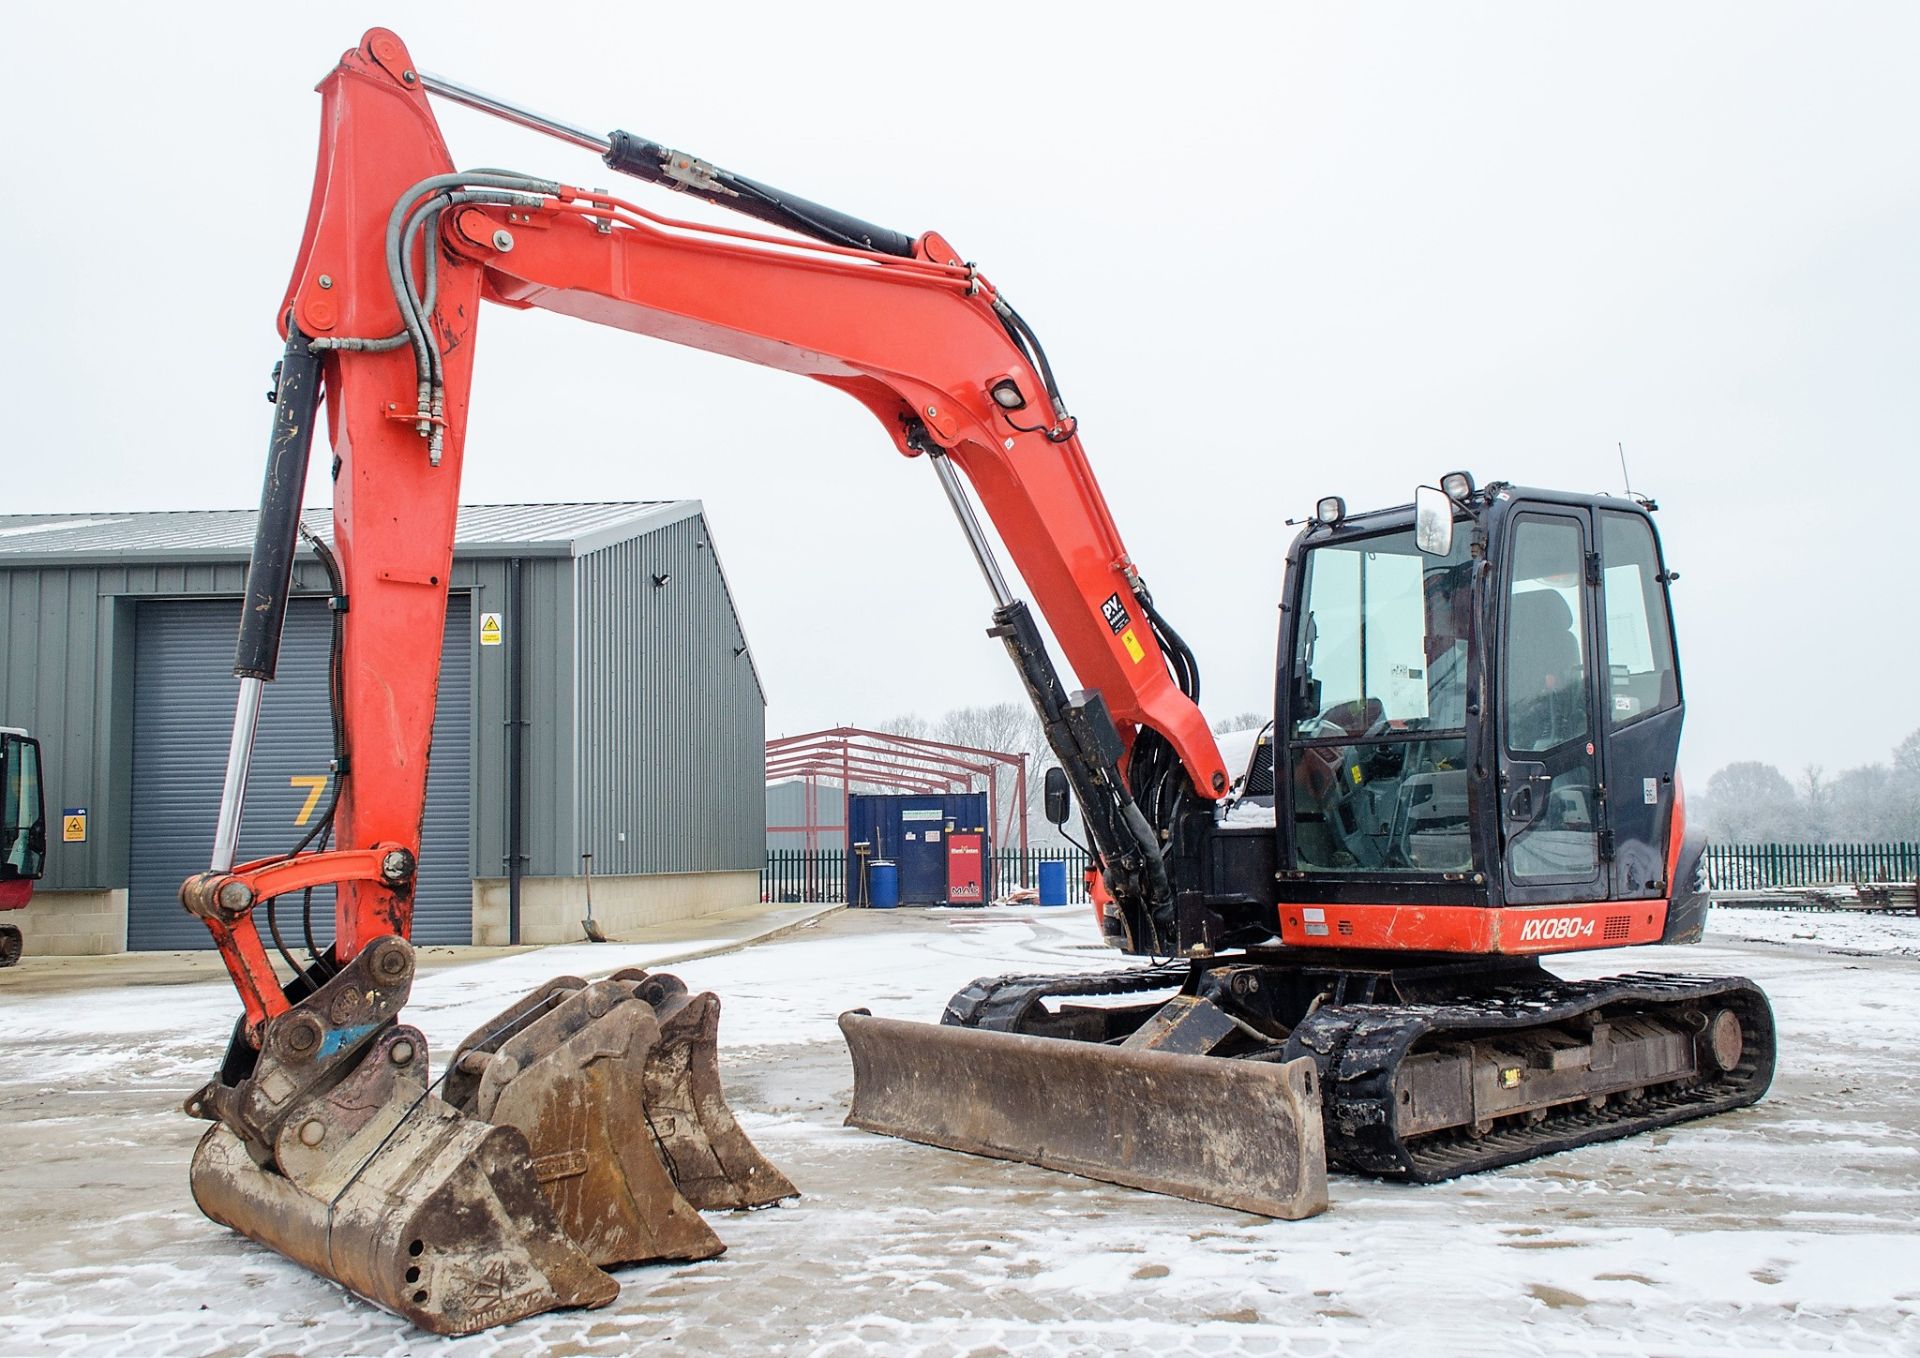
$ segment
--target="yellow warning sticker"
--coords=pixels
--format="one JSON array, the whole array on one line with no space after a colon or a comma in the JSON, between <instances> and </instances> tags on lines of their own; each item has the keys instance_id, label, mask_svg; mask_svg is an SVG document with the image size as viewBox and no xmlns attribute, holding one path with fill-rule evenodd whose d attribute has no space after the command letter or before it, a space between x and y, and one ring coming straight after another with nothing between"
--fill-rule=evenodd
<instances>
[{"instance_id":1,"label":"yellow warning sticker","mask_svg":"<svg viewBox=\"0 0 1920 1358\"><path fill-rule=\"evenodd\" d=\"M88 813L86 808L65 808L62 817L62 841L69 843L86 842Z\"/></svg>"},{"instance_id":2,"label":"yellow warning sticker","mask_svg":"<svg viewBox=\"0 0 1920 1358\"><path fill-rule=\"evenodd\" d=\"M1350 767L1350 773L1352 781L1357 785L1363 782L1364 776L1360 767L1357 764Z\"/></svg>"},{"instance_id":3,"label":"yellow warning sticker","mask_svg":"<svg viewBox=\"0 0 1920 1358\"><path fill-rule=\"evenodd\" d=\"M480 635L480 645L484 647L502 645L502 637L501 614L497 612L485 612L481 614Z\"/></svg>"},{"instance_id":4,"label":"yellow warning sticker","mask_svg":"<svg viewBox=\"0 0 1920 1358\"><path fill-rule=\"evenodd\" d=\"M1135 664L1141 663L1144 658L1144 650L1136 636L1134 630L1130 628L1120 634L1121 642Z\"/></svg>"}]
</instances>

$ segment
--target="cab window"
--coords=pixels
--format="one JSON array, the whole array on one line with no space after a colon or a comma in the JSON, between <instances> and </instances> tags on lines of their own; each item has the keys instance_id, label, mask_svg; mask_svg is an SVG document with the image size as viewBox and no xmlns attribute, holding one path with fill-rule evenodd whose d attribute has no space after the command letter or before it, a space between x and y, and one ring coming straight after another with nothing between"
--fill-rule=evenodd
<instances>
[{"instance_id":1,"label":"cab window","mask_svg":"<svg viewBox=\"0 0 1920 1358\"><path fill-rule=\"evenodd\" d=\"M1293 699L1290 751L1293 864L1300 869L1331 873L1458 874L1473 867L1465 729L1468 661L1472 638L1473 569L1467 534L1459 534L1448 558L1423 555L1408 530L1318 546L1307 552L1299 629L1292 659Z\"/></svg>"},{"instance_id":2,"label":"cab window","mask_svg":"<svg viewBox=\"0 0 1920 1358\"><path fill-rule=\"evenodd\" d=\"M1543 752L1588 735L1585 690L1586 661L1581 582L1583 561L1580 525L1569 518L1523 518L1516 532L1513 569L1509 594L1506 705L1509 749L1521 752Z\"/></svg>"},{"instance_id":3,"label":"cab window","mask_svg":"<svg viewBox=\"0 0 1920 1358\"><path fill-rule=\"evenodd\" d=\"M1607 705L1612 725L1618 726L1677 705L1678 693L1665 592L1661 582L1657 549L1650 525L1639 515L1609 511L1600 513L1603 595L1605 612L1608 679Z\"/></svg>"}]
</instances>

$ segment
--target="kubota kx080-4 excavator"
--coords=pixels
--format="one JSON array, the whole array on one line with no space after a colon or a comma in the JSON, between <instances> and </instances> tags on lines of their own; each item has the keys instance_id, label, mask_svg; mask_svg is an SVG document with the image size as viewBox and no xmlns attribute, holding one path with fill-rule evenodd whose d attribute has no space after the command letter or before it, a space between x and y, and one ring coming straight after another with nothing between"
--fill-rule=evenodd
<instances>
[{"instance_id":1,"label":"kubota kx080-4 excavator","mask_svg":"<svg viewBox=\"0 0 1920 1358\"><path fill-rule=\"evenodd\" d=\"M1753 1101L1768 1083L1774 1042L1766 999L1745 981L1665 976L1563 983L1537 964L1552 951L1696 938L1701 924L1674 765L1681 713L1663 563L1644 505L1447 480L1411 508L1349 518L1328 500L1291 551L1273 732L1237 785L1198 707L1198 669L1124 548L1036 334L989 281L940 236L886 230L622 131L603 137L421 72L393 33L374 29L323 82L322 146L306 232L278 318L286 342L236 668L242 682L212 864L181 891L211 931L245 1004L225 1064L187 1109L214 1122L194 1156L193 1189L206 1212L429 1329L465 1332L558 1306L603 1304L617 1289L600 1265L717 1251L695 1208L768 1202L793 1191L734 1126L714 1074L716 1003L658 975L555 981L474 1034L430 1085L423 1035L397 1021L414 972L409 919L480 302L544 309L793 372L835 386L870 409L902 455L932 464L994 596L991 633L1007 646L1059 759L1056 819L1071 796L1096 855L1100 927L1126 953L1177 960L1116 975L985 979L954 997L940 1026L844 1016L856 1071L855 1124L1287 1217L1325 1207L1325 1164L1416 1179L1440 1177ZM332 808L289 855L236 865L235 846L260 686L273 675L313 430L324 395L333 446L336 774ZM500 170L455 171L428 105L431 92L598 151L611 169L739 211L780 233L678 221L606 192ZM323 884L338 888L336 945L277 976L254 920L258 905ZM1069 690L973 512L978 497L1081 685Z\"/></svg>"}]
</instances>

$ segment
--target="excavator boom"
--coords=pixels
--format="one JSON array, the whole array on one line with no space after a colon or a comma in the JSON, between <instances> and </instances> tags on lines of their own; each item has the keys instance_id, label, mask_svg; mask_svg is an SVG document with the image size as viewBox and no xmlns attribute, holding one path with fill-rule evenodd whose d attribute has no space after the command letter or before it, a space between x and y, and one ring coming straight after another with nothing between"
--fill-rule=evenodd
<instances>
[{"instance_id":1,"label":"excavator boom","mask_svg":"<svg viewBox=\"0 0 1920 1358\"><path fill-rule=\"evenodd\" d=\"M442 1081L429 1081L425 1037L399 1022L415 966L408 938L480 304L542 309L806 376L844 392L874 413L897 453L931 462L992 592L992 633L1006 643L1085 810L1119 931L1136 950L1166 947L1175 927L1167 832L1171 810L1223 795L1230 780L1199 708L1192 657L1158 612L1113 523L1038 339L996 288L936 233L907 237L620 131L600 137L422 74L394 34L374 29L323 81L320 159L305 233L281 311L273 428L235 665L240 691L211 865L182 886L182 904L208 925L245 1007L223 1070L186 1104L213 1123L194 1160L194 1193L209 1214L429 1329L456 1334L554 1307L605 1304L614 1289L602 1269L642 1259L706 1257L721 1248L697 1209L766 1205L795 1190L751 1145L721 1098L714 1055L719 1003L662 978L557 979L463 1043ZM314 434L323 406L332 440L333 545L310 540L332 577L336 623L330 687L336 720L332 802L292 853L244 864L234 860L262 686L274 678ZM608 192L510 171L456 171L427 102L430 90L596 149L612 169L746 213L751 230L672 218ZM337 889L336 944L281 976L253 918L261 902L327 885ZM1116 1054L1103 1077L1169 1091L1152 1115L1173 1124L1211 1098L1195 1079L1161 1080L1161 1061ZM1302 1064L1248 1075L1300 1135L1319 1130ZM1068 689L975 513L977 496L1084 689ZM1162 1167L1169 1182L1218 1179L1201 1136ZM1041 1069L1013 1043L994 1044L1007 1088L1031 1087ZM1322 1158L1305 1140L1287 1161L1308 1177L1301 1210L1319 1210L1310 1181ZM613 399L576 417L590 429L627 415ZM1127 1181L1126 1150L1108 1149L1109 1170ZM1099 1171L1097 1148L1067 1167Z\"/></svg>"}]
</instances>

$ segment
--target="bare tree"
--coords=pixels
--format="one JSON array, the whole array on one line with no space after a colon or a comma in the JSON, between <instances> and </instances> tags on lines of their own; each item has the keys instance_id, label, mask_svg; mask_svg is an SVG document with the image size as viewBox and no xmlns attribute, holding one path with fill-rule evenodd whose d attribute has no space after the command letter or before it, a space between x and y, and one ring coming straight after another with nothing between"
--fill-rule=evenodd
<instances>
[{"instance_id":1,"label":"bare tree","mask_svg":"<svg viewBox=\"0 0 1920 1358\"><path fill-rule=\"evenodd\" d=\"M1798 797L1805 827L1804 837L1815 842L1826 843L1832 836L1832 782L1824 776L1824 765L1810 764L1803 768L1798 784Z\"/></svg>"},{"instance_id":2,"label":"bare tree","mask_svg":"<svg viewBox=\"0 0 1920 1358\"><path fill-rule=\"evenodd\" d=\"M1215 735L1240 731L1257 730L1265 725L1269 719L1268 715L1252 711L1245 711L1229 717L1223 718L1213 723L1212 730Z\"/></svg>"},{"instance_id":3,"label":"bare tree","mask_svg":"<svg viewBox=\"0 0 1920 1358\"><path fill-rule=\"evenodd\" d=\"M1710 833L1723 842L1756 843L1797 840L1805 835L1805 819L1791 783L1772 765L1756 761L1744 761L1729 765L1713 775L1707 786L1706 819Z\"/></svg>"}]
</instances>

